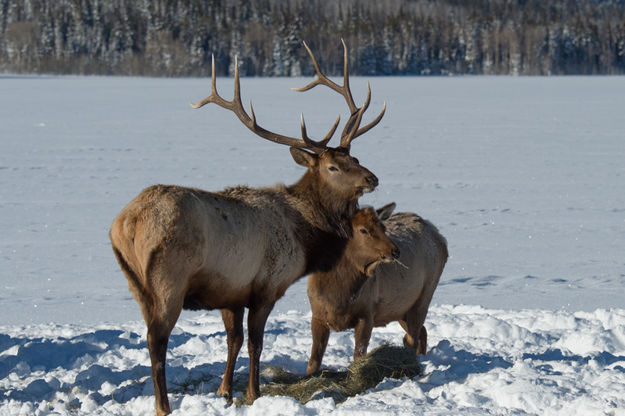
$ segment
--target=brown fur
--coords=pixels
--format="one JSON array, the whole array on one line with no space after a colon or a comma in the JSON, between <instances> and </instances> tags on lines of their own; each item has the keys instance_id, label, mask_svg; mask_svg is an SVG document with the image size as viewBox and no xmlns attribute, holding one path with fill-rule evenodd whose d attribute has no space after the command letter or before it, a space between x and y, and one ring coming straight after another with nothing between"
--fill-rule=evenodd
<instances>
[{"instance_id":1,"label":"brown fur","mask_svg":"<svg viewBox=\"0 0 625 416\"><path fill-rule=\"evenodd\" d=\"M114 252L128 280L129 288L139 304L148 329L147 335L158 415L170 413L165 378L165 358L168 339L182 309L221 309L227 335L228 355L224 377L218 393L231 400L234 365L243 341L242 324L244 307L249 308L248 323L248 349L250 357L250 373L247 398L252 401L259 396L258 368L265 322L274 304L292 283L308 272L331 269L339 259L352 229L348 219L356 209L358 197L375 188L378 179L343 150L329 149L319 155L292 148L294 158L309 169L300 181L289 187L281 185L258 189L239 186L215 192L177 186L157 185L145 189L121 211L114 221L110 233Z\"/></svg>"},{"instance_id":2,"label":"brown fur","mask_svg":"<svg viewBox=\"0 0 625 416\"><path fill-rule=\"evenodd\" d=\"M308 294L312 311L312 324L313 346L307 369L308 375L319 370L328 340L330 329L337 331L354 328L355 345L354 358L365 355L373 326L385 326L391 321L399 321L406 332L404 344L413 348L420 354L426 354L427 333L423 325L433 294L441 275L448 256L446 240L431 223L412 213L397 213L384 221L387 234L402 252L398 260L408 268L398 264L381 264L368 276L363 267L372 259L365 257L366 249L353 242L362 238L354 226L354 233L335 269L329 272L316 273L310 276L308 282Z\"/></svg>"}]
</instances>

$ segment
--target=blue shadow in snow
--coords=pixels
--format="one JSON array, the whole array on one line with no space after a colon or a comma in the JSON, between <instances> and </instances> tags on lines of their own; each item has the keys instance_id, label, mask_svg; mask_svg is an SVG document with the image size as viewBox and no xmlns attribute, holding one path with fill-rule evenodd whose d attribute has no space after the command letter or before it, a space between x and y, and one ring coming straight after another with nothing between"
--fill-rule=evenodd
<instances>
[{"instance_id":1,"label":"blue shadow in snow","mask_svg":"<svg viewBox=\"0 0 625 416\"><path fill-rule=\"evenodd\" d=\"M450 279L442 280L439 284L439 286L462 285L467 284L474 287L481 288L479 289L489 286L493 286L499 283L503 278L502 276L492 275L480 277L463 276Z\"/></svg>"},{"instance_id":2,"label":"blue shadow in snow","mask_svg":"<svg viewBox=\"0 0 625 416\"><path fill-rule=\"evenodd\" d=\"M464 382L469 375L474 374L485 373L495 368L501 368L505 369L510 368L513 364L499 356L483 354L475 354L465 350L455 350L448 340L443 340L426 355L426 359L431 360L433 364L447 366L449 367L445 370L434 370L430 375L428 381L422 384L423 391L426 392L432 389L452 382L456 382L460 383Z\"/></svg>"},{"instance_id":3,"label":"blue shadow in snow","mask_svg":"<svg viewBox=\"0 0 625 416\"><path fill-rule=\"evenodd\" d=\"M582 364L586 364L591 360L596 360L599 364L604 366L611 365L617 362L623 362L625 366L625 356L617 356L605 351L595 355L590 356L570 355L564 355L560 349L548 349L543 353L535 354L527 353L522 356L523 359L528 359L544 361L570 361ZM618 365L613 368L619 371L625 373L623 366Z\"/></svg>"},{"instance_id":4,"label":"blue shadow in snow","mask_svg":"<svg viewBox=\"0 0 625 416\"><path fill-rule=\"evenodd\" d=\"M0 357L0 379L4 378L16 369L19 363L23 368L25 363L31 368L35 368L46 371L60 367L66 369L74 368L78 360L88 355L97 356L105 352L123 347L127 349L147 349L146 341L141 340L140 335L133 333L120 337L126 332L119 330L99 330L92 333L83 334L70 338L60 337L55 339L11 337L5 334L0 334L0 352L5 351L10 348L18 346L17 355L10 354ZM168 347L172 348L184 344L196 336L188 333L184 333L170 336ZM225 332L217 332L202 337L206 338L225 336Z\"/></svg>"},{"instance_id":5,"label":"blue shadow in snow","mask_svg":"<svg viewBox=\"0 0 625 416\"><path fill-rule=\"evenodd\" d=\"M42 378L33 381L21 390L0 390L0 401L7 399L38 402L53 399L57 391L68 392L79 389L87 392L92 399L100 405L112 399L122 403L139 396L153 394L151 375L151 367L143 365L137 365L131 368L118 370L98 364L98 358L104 354L121 349L130 350L147 350L146 342L139 334L117 330L99 330L73 337L39 338L12 337L5 334L0 334L0 353L16 346L16 351L0 357L0 380L14 372L19 377L26 377L34 371L48 372L59 368L69 370L83 368L72 383L62 383L55 378L48 382ZM225 367L225 354L222 362L199 365L190 369L180 365L167 365L167 383L169 392L202 393L215 392L220 384ZM198 336L190 333L182 333L170 336L168 349L179 346ZM248 374L235 373L235 388L239 385L246 385ZM114 386L124 386L115 388L108 394L99 393L106 382ZM250 365L248 358L238 357L237 362L237 369ZM226 336L224 331L202 335L201 339Z\"/></svg>"},{"instance_id":6,"label":"blue shadow in snow","mask_svg":"<svg viewBox=\"0 0 625 416\"><path fill-rule=\"evenodd\" d=\"M120 330L100 330L93 333L84 334L71 338L62 337L55 339L10 337L3 335L0 339L0 345L3 351L14 346L18 346L17 355L8 354L0 358L0 378L4 378L16 369L17 364L22 366L27 365L31 368L35 368L47 371L60 367L66 369L73 368L79 359L88 355L99 355L109 349L124 347L128 349L139 348L144 348L145 344L138 341L140 335L132 334L127 338L120 337L124 332Z\"/></svg>"}]
</instances>

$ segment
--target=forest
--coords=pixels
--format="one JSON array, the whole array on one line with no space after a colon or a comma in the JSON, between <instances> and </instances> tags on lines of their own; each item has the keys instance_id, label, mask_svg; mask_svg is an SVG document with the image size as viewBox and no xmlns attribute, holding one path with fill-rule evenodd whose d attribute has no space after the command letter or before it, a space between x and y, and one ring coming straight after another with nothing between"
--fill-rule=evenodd
<instances>
[{"instance_id":1,"label":"forest","mask_svg":"<svg viewBox=\"0 0 625 416\"><path fill-rule=\"evenodd\" d=\"M349 47L351 73L358 75L443 75L466 74L523 75L625 74L625 0L337 0L0 0L0 72L18 73L89 74L155 76L205 76L209 74L211 54L215 56L218 74L232 74L236 55L239 59L241 75L250 76L296 76L310 74L313 69L301 41L308 42L327 74L339 74L342 70L342 37Z\"/></svg>"}]
</instances>

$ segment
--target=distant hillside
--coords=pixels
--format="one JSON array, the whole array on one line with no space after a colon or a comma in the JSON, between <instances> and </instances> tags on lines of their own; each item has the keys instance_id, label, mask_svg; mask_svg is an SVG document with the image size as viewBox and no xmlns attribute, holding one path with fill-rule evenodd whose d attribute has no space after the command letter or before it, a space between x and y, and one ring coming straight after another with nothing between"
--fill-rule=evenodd
<instances>
[{"instance_id":1,"label":"distant hillside","mask_svg":"<svg viewBox=\"0 0 625 416\"><path fill-rule=\"evenodd\" d=\"M345 0L341 1L301 0L0 0L0 71L28 73L106 74L173 76L208 75L210 55L215 53L219 73L232 73L234 56L239 55L242 73L251 76L292 76L311 73L310 63L300 42L305 39L310 45L328 73L340 73L342 66L341 36L349 46L353 74L370 75L433 74L518 74L522 75L599 74L625 74L625 0L406 0Z\"/></svg>"}]
</instances>

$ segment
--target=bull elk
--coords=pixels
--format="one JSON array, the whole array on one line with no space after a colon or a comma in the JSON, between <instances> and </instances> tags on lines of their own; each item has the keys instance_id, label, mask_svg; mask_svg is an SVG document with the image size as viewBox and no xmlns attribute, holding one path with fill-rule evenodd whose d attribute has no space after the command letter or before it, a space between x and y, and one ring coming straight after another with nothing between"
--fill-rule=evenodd
<instances>
[{"instance_id":1,"label":"bull elk","mask_svg":"<svg viewBox=\"0 0 625 416\"><path fill-rule=\"evenodd\" d=\"M308 294L312 311L311 327L313 342L311 354L307 367L307 375L319 371L331 329L337 331L353 328L355 341L354 359L366 354L373 326L383 326L393 321L398 321L405 331L404 345L415 349L418 354L426 354L427 333L423 324L434 292L448 257L446 240L431 223L412 213L397 213L390 216L396 204L392 203L379 209L378 213L383 222L368 228L354 221L352 238L348 241L345 251L333 270L317 272L310 276L308 282ZM383 229L401 252L399 259L390 264L367 247L367 241Z\"/></svg>"},{"instance_id":2,"label":"bull elk","mask_svg":"<svg viewBox=\"0 0 625 416\"><path fill-rule=\"evenodd\" d=\"M345 246L351 229L349 220L358 207L358 199L363 193L372 191L378 184L378 178L349 154L351 142L380 122L386 106L372 122L360 127L362 117L370 102L370 87L362 107L355 106L349 86L347 49L344 43L344 83L339 86L323 74L312 52L304 43L318 75L313 81L297 91L306 91L318 85L325 85L343 96L350 110L350 116L342 133L339 147L329 147L328 142L335 133L340 117L322 140L316 141L308 137L302 116L300 138L285 136L269 131L258 125L252 106L248 115L241 103L238 65L235 64L234 97L228 102L217 93L214 58L212 64L211 95L192 107L199 108L211 102L233 112L246 127L262 138L289 146L294 161L308 169L296 184L257 188L238 186L214 192L179 186L156 185L145 189L123 209L113 222L110 237L115 255L128 281L129 288L138 303L147 326L147 343L150 355L157 415L170 413L166 387L165 364L168 339L182 309L220 309L227 336L228 353L224 376L217 393L232 402L232 384L235 362L243 342L243 308L248 308L248 349L250 362L247 398L252 401L259 397L259 364L266 320L275 303L296 280L311 272L328 271L333 268Z\"/></svg>"}]
</instances>

